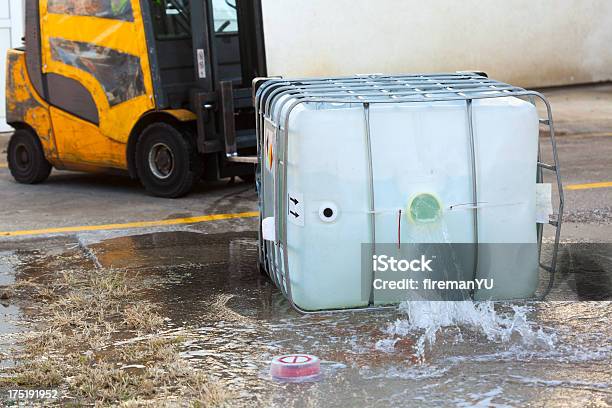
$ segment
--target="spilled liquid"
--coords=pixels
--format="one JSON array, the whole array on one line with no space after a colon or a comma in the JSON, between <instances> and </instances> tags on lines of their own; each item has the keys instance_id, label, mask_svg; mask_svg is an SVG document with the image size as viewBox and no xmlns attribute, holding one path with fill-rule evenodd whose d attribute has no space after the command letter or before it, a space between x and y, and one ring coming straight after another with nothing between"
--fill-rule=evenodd
<instances>
[{"instance_id":1,"label":"spilled liquid","mask_svg":"<svg viewBox=\"0 0 612 408\"><path fill-rule=\"evenodd\" d=\"M605 406L612 403L612 330L611 326L612 306L610 302L535 302L527 303L417 302L405 303L396 309L366 312L301 315L292 310L272 283L257 270L257 236L251 232L207 235L190 232L171 232L107 239L97 242L77 239L76 244L45 242L49 249L35 257L24 248L18 255L23 259L16 275L32 273L31 268L47 263L56 265L63 256L89 267L112 267L133 270L142 276L145 296L160 305L170 321L168 330L184 337L182 357L211 375L221 379L238 394L235 406L293 407L314 406L339 407L362 406L392 407L417 406L559 406L582 407L589 404ZM318 383L288 384L272 381L267 372L271 357L288 352L316 354L322 361L323 377ZM76 248L69 254L59 251L58 247Z\"/></svg>"},{"instance_id":2,"label":"spilled liquid","mask_svg":"<svg viewBox=\"0 0 612 408\"><path fill-rule=\"evenodd\" d=\"M551 350L555 345L556 337L554 333L547 333L541 328L528 321L528 313L531 309L525 306L510 305L509 313L498 313L493 302L480 302L462 301L460 302L404 302L398 308L406 314L407 318L398 320L387 327L386 331L389 335L402 337L422 332L415 346L416 356L420 358L425 358L426 346L431 351L436 345L437 335L442 332L444 328L465 328L483 336L490 342L507 343L515 341L527 347L540 347ZM388 350L389 346L393 347L397 338L391 342L385 341L380 342L376 345ZM458 341L463 339L460 331Z\"/></svg>"}]
</instances>

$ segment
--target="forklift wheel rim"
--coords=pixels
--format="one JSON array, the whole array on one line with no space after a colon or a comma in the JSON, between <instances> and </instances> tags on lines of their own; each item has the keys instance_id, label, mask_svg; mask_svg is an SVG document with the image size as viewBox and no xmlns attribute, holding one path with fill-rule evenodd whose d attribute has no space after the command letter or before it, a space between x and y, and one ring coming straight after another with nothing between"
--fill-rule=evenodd
<instances>
[{"instance_id":1,"label":"forklift wheel rim","mask_svg":"<svg viewBox=\"0 0 612 408\"><path fill-rule=\"evenodd\" d=\"M20 142L15 148L15 163L17 168L21 170L27 170L31 162L30 157L30 153L26 145Z\"/></svg>"},{"instance_id":2,"label":"forklift wheel rim","mask_svg":"<svg viewBox=\"0 0 612 408\"><path fill-rule=\"evenodd\" d=\"M175 163L174 155L171 148L164 143L157 143L151 147L148 157L149 167L152 173L159 179L164 180L169 178L173 174Z\"/></svg>"}]
</instances>

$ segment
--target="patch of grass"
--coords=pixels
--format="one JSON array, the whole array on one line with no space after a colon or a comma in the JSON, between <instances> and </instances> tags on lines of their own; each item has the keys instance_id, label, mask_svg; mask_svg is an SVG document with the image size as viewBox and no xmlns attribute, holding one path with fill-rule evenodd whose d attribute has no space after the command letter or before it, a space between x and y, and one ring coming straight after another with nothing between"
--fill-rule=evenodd
<instances>
[{"instance_id":1,"label":"patch of grass","mask_svg":"<svg viewBox=\"0 0 612 408\"><path fill-rule=\"evenodd\" d=\"M138 297L138 279L125 271L109 269L98 269L94 271L77 270L45 275L45 281L19 281L12 289L34 303L32 308L40 327L38 331L24 336L21 355L14 357L18 364L9 372L11 376L0 379L0 386L17 385L24 388L41 389L59 388L66 397L60 404L137 407L142 406L184 406L188 403L196 407L220 407L228 405L235 397L223 385L190 366L188 362L180 357L180 343L184 341L184 337L157 334L165 325L158 306ZM134 341L121 341L136 335Z\"/></svg>"},{"instance_id":2,"label":"patch of grass","mask_svg":"<svg viewBox=\"0 0 612 408\"><path fill-rule=\"evenodd\" d=\"M79 372L76 376L72 378L73 385L73 391L83 399L87 401L95 401L99 403L108 403L132 399L138 396L147 397L152 397L155 393L155 384L144 376L140 375L135 375L125 370L122 370L114 364L102 362Z\"/></svg>"},{"instance_id":3,"label":"patch of grass","mask_svg":"<svg viewBox=\"0 0 612 408\"><path fill-rule=\"evenodd\" d=\"M196 408L213 407L224 407L234 396L227 393L227 391L202 373L198 373L192 377L192 382L189 386L193 398L192 403L192 407Z\"/></svg>"},{"instance_id":4,"label":"patch of grass","mask_svg":"<svg viewBox=\"0 0 612 408\"><path fill-rule=\"evenodd\" d=\"M50 389L59 387L64 380L64 371L63 366L69 361L49 358L38 358L26 362L20 367L19 374L13 378L15 385L29 388L33 385L41 388L38 389Z\"/></svg>"},{"instance_id":5,"label":"patch of grass","mask_svg":"<svg viewBox=\"0 0 612 408\"><path fill-rule=\"evenodd\" d=\"M123 321L124 325L129 329L141 332L152 332L162 327L164 323L164 319L156 312L156 308L150 304L146 303L136 303L127 307L124 312Z\"/></svg>"},{"instance_id":6,"label":"patch of grass","mask_svg":"<svg viewBox=\"0 0 612 408\"><path fill-rule=\"evenodd\" d=\"M176 357L177 349L177 345L172 339L160 338L151 338L144 341L129 344L117 350L120 360L130 364L141 364L155 362L171 363Z\"/></svg>"}]
</instances>

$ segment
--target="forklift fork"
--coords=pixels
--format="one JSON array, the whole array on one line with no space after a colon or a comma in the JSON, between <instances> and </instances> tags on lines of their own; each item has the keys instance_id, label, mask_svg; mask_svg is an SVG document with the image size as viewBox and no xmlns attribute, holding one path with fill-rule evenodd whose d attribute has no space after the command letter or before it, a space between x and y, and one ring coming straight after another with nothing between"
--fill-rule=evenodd
<instances>
[{"instance_id":1,"label":"forklift fork","mask_svg":"<svg viewBox=\"0 0 612 408\"><path fill-rule=\"evenodd\" d=\"M237 147L236 134L234 94L233 85L231 81L221 81L220 84L221 126L224 139L225 152L226 160L235 163L240 163L257 164L257 156L239 156Z\"/></svg>"}]
</instances>

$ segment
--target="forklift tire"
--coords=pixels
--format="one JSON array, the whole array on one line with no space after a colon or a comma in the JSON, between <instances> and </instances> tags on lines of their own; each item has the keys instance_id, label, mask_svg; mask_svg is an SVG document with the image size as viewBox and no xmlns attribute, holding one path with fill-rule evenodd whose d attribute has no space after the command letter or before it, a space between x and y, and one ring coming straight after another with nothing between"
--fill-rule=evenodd
<instances>
[{"instance_id":1,"label":"forklift tire","mask_svg":"<svg viewBox=\"0 0 612 408\"><path fill-rule=\"evenodd\" d=\"M156 123L147 127L140 135L136 148L136 167L138 176L142 184L149 193L155 196L166 198L179 198L189 193L202 174L202 161L195 149L187 140L187 136L183 134L176 128L164 123Z\"/></svg>"},{"instance_id":2,"label":"forklift tire","mask_svg":"<svg viewBox=\"0 0 612 408\"><path fill-rule=\"evenodd\" d=\"M50 174L53 166L45 158L42 146L38 137L33 131L26 129L17 129L12 136L9 143L7 151L7 159L9 168L12 175L18 183L27 184L37 184L46 180Z\"/></svg>"}]
</instances>

